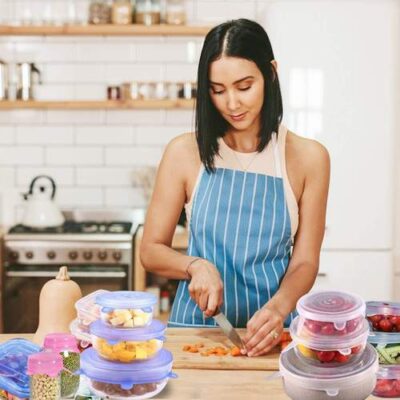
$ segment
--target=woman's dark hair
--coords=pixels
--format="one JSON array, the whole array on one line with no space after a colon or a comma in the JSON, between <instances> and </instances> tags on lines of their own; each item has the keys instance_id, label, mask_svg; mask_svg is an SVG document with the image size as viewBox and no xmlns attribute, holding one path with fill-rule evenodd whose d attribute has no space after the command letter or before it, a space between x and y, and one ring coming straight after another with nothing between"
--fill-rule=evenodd
<instances>
[{"instance_id":1,"label":"woman's dark hair","mask_svg":"<svg viewBox=\"0 0 400 400\"><path fill-rule=\"evenodd\" d=\"M197 141L201 160L208 172L214 171L214 157L218 152L218 138L224 136L229 124L221 115L212 102L210 95L209 72L211 63L223 55L242 58L253 61L262 73L264 80L264 101L261 111L261 128L259 134L261 139L257 151L262 151L269 142L273 132L278 132L278 128L282 118L282 99L278 77L271 61L275 59L268 35L262 26L255 22L247 19L238 19L223 23L213 28L206 36L200 57L197 78L197 92L195 126Z\"/></svg>"}]
</instances>

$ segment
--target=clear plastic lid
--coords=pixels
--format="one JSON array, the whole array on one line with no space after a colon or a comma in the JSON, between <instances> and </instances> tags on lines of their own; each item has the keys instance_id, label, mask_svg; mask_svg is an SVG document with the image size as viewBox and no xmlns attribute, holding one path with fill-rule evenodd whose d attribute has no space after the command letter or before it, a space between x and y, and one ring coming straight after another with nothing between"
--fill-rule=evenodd
<instances>
[{"instance_id":1,"label":"clear plastic lid","mask_svg":"<svg viewBox=\"0 0 400 400\"><path fill-rule=\"evenodd\" d=\"M313 292L301 297L297 303L297 310L300 316L310 320L328 322L332 322L337 329L340 330L344 328L347 321L354 319L361 316L364 316L366 307L365 303L361 297L357 295L339 291L322 291L320 292Z\"/></svg>"},{"instance_id":2,"label":"clear plastic lid","mask_svg":"<svg viewBox=\"0 0 400 400\"><path fill-rule=\"evenodd\" d=\"M157 302L157 298L154 294L146 292L134 291L116 291L102 294L96 296L96 304L101 306L103 312L110 312L116 309L144 309L149 308L148 312L152 312L152 308Z\"/></svg>"},{"instance_id":3,"label":"clear plastic lid","mask_svg":"<svg viewBox=\"0 0 400 400\"><path fill-rule=\"evenodd\" d=\"M57 353L49 352L41 352L33 354L28 357L28 362L27 371L28 375L44 374L53 377L57 376L63 368L63 361L61 355Z\"/></svg>"},{"instance_id":4,"label":"clear plastic lid","mask_svg":"<svg viewBox=\"0 0 400 400\"><path fill-rule=\"evenodd\" d=\"M400 365L381 365L379 368L377 375L377 379L393 379L400 380Z\"/></svg>"},{"instance_id":5,"label":"clear plastic lid","mask_svg":"<svg viewBox=\"0 0 400 400\"><path fill-rule=\"evenodd\" d=\"M88 325L96 320L100 318L100 306L96 304L95 300L97 296L106 293L110 293L105 290L98 290L83 297L75 303L75 307L77 311L78 317L81 321L81 323Z\"/></svg>"},{"instance_id":6,"label":"clear plastic lid","mask_svg":"<svg viewBox=\"0 0 400 400\"><path fill-rule=\"evenodd\" d=\"M105 339L109 344L113 345L122 341L144 341L152 339L156 339L165 340L164 334L166 329L166 325L158 320L153 320L151 324L145 327L120 329L111 327L105 324L101 320L97 320L90 325L90 333L98 337Z\"/></svg>"},{"instance_id":7,"label":"clear plastic lid","mask_svg":"<svg viewBox=\"0 0 400 400\"><path fill-rule=\"evenodd\" d=\"M27 368L28 356L40 352L40 347L24 339L12 339L0 345L0 389L5 390L14 396L21 398L28 398L30 394L29 382L29 378L26 372Z\"/></svg>"},{"instance_id":8,"label":"clear plastic lid","mask_svg":"<svg viewBox=\"0 0 400 400\"><path fill-rule=\"evenodd\" d=\"M399 344L400 346L400 333L395 333L375 332L371 332L368 337L368 342L376 346L385 346L389 344Z\"/></svg>"},{"instance_id":9,"label":"clear plastic lid","mask_svg":"<svg viewBox=\"0 0 400 400\"><path fill-rule=\"evenodd\" d=\"M396 316L400 315L400 303L392 302L375 301L371 301L366 303L366 314L367 316L378 315L391 315Z\"/></svg>"},{"instance_id":10,"label":"clear plastic lid","mask_svg":"<svg viewBox=\"0 0 400 400\"><path fill-rule=\"evenodd\" d=\"M335 397L340 390L355 385L357 382L365 380L374 376L378 370L379 366L377 353L373 347L367 344L365 349L360 358L350 359L348 363L335 366L332 364L312 365L303 359L297 356L293 348L282 353L279 360L279 368L282 376L296 382L297 385L307 389L322 390Z\"/></svg>"},{"instance_id":11,"label":"clear plastic lid","mask_svg":"<svg viewBox=\"0 0 400 400\"><path fill-rule=\"evenodd\" d=\"M83 330L79 327L79 323L77 319L74 319L70 325L70 330L74 337L79 340L86 343L91 344L91 337L89 333L82 331Z\"/></svg>"},{"instance_id":12,"label":"clear plastic lid","mask_svg":"<svg viewBox=\"0 0 400 400\"><path fill-rule=\"evenodd\" d=\"M44 349L53 351L59 353L65 351L75 352L78 353L79 351L77 344L76 339L73 334L61 333L53 333L46 335L44 341L44 346L43 344Z\"/></svg>"},{"instance_id":13,"label":"clear plastic lid","mask_svg":"<svg viewBox=\"0 0 400 400\"><path fill-rule=\"evenodd\" d=\"M167 378L177 377L171 372L173 359L172 354L168 351L162 348L152 359L138 361L133 363L121 363L108 361L101 358L93 348L84 351L81 355L81 367L80 372L89 378L94 380L112 384L119 384L121 388L127 390L131 389L134 384L154 383Z\"/></svg>"},{"instance_id":14,"label":"clear plastic lid","mask_svg":"<svg viewBox=\"0 0 400 400\"><path fill-rule=\"evenodd\" d=\"M294 343L303 345L313 350L326 351L338 351L343 354L351 354L351 348L366 342L369 334L369 325L367 321L363 319L363 324L361 329L341 336L325 336L316 334L298 335L298 325L300 321L300 317L298 315L292 322L290 326L290 334Z\"/></svg>"}]
</instances>

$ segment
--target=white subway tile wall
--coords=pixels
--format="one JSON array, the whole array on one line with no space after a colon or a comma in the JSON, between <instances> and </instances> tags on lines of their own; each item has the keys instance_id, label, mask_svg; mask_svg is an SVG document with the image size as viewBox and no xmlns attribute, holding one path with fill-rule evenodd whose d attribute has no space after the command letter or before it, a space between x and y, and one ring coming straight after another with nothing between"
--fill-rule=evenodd
<instances>
[{"instance_id":1,"label":"white subway tile wall","mask_svg":"<svg viewBox=\"0 0 400 400\"><path fill-rule=\"evenodd\" d=\"M18 110L0 111L0 198L5 197L0 222L17 222L21 212L22 198L19 194L26 191L32 178L40 173L54 177L58 187L57 202L64 208L138 207L146 205L144 194L134 174L143 167L158 165L165 145L175 136L193 130L194 116L192 110ZM198 60L204 38L195 36L179 37L164 37L106 36L96 37L74 36L69 37L47 36L0 36L0 58L12 66L21 61L34 61L42 73L43 84L36 87L36 98L42 100L105 100L107 85L115 85L127 80L160 81L195 81ZM22 21L39 24L45 20L61 23L73 20L82 22L86 20L89 0L0 0L0 23L10 24ZM247 17L261 21L265 7L270 0L186 0L188 24L216 24L231 18ZM70 3L75 4L75 13L70 11ZM15 83L15 75L11 74L11 81Z\"/></svg>"}]
</instances>

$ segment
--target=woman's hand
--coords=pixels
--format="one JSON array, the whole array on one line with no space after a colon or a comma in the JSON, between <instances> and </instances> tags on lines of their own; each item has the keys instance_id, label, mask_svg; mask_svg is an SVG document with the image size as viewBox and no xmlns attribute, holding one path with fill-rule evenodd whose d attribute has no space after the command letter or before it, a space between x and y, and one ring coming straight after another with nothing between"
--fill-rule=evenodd
<instances>
[{"instance_id":1,"label":"woman's hand","mask_svg":"<svg viewBox=\"0 0 400 400\"><path fill-rule=\"evenodd\" d=\"M278 344L283 331L284 323L284 319L280 312L275 308L267 304L262 308L256 312L247 324L247 332L243 339L247 355L251 357L265 354Z\"/></svg>"},{"instance_id":2,"label":"woman's hand","mask_svg":"<svg viewBox=\"0 0 400 400\"><path fill-rule=\"evenodd\" d=\"M205 314L206 316L210 317L214 315L223 302L223 284L219 272L215 266L215 265L204 259L198 259L189 266L188 272L191 277L191 281L188 288L191 297Z\"/></svg>"}]
</instances>

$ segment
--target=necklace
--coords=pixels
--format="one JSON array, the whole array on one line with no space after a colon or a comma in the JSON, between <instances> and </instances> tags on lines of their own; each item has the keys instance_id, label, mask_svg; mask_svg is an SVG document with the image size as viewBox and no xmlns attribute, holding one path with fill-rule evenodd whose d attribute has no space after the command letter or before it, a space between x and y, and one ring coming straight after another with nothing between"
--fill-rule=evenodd
<instances>
[{"instance_id":1,"label":"necklace","mask_svg":"<svg viewBox=\"0 0 400 400\"><path fill-rule=\"evenodd\" d=\"M236 152L232 149L231 150L237 162L244 172L248 172L247 171L253 162L259 154L259 152L256 152L255 154L250 160L247 164L248 165L244 165L238 156ZM244 154L246 154L245 152Z\"/></svg>"}]
</instances>

